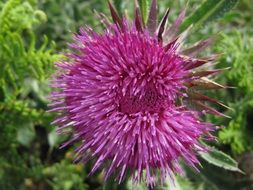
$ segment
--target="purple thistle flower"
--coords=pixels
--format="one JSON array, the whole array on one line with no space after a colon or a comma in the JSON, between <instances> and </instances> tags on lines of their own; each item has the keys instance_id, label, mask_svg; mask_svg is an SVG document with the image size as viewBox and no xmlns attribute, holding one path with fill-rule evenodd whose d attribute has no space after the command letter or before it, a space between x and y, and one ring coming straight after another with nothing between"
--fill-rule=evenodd
<instances>
[{"instance_id":1,"label":"purple thistle flower","mask_svg":"<svg viewBox=\"0 0 253 190\"><path fill-rule=\"evenodd\" d=\"M166 26L169 10L165 15L158 28L156 22L156 0L153 0L147 24L145 25L141 17L138 5L136 3L135 18L133 23L119 17L113 6L109 3L114 24L109 23L108 19L101 14L101 19L107 28L102 34L98 34L88 27L80 29L80 33L74 36L75 42L69 46L75 50L68 56L68 60L57 63L60 73L55 77L53 85L56 89L51 96L53 102L51 111L59 111L59 117L52 123L59 125L58 132L64 132L66 128L71 128L74 134L72 139L62 146L78 141L82 143L76 151L76 157L79 162L92 158L96 159L91 174L105 163L105 180L115 171L120 184L128 172L135 182L143 180L150 186L154 186L157 181L156 176L160 174L162 183L167 176L171 176L175 173L183 173L178 160L182 158L190 166L196 168L199 162L196 156L198 151L206 151L205 147L199 142L200 138L210 140L215 138L209 133L216 129L212 124L201 121L200 116L207 112L221 116L225 115L208 106L205 102L216 103L223 106L223 104L200 93L199 89L216 89L225 87L210 80L206 76L217 73L223 70L202 70L197 68L214 60L216 56L212 56L208 58L197 58L197 54L211 43L213 38L202 41L187 49L182 50L182 44L187 32L179 35L179 27L183 20L186 10L182 11L174 23L168 29Z\"/></svg>"}]
</instances>

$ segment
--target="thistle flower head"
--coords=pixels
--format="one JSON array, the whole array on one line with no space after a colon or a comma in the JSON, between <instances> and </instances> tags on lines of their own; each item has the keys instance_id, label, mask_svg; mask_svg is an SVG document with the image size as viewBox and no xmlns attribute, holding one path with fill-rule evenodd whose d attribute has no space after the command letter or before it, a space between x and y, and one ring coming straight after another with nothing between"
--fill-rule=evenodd
<instances>
[{"instance_id":1,"label":"thistle flower head","mask_svg":"<svg viewBox=\"0 0 253 190\"><path fill-rule=\"evenodd\" d=\"M100 14L101 20L106 26L104 32L100 34L87 27L81 29L74 37L75 42L69 45L74 49L68 56L68 60L57 63L60 73L55 77L53 85L56 89L51 96L53 102L49 105L53 107L51 111L56 111L60 113L54 124L59 125L59 131L64 132L66 128L71 128L74 134L72 139L63 145L78 141L82 143L76 151L76 160L83 161L91 158L95 161L91 174L103 166L106 180L113 172L117 176L119 183L123 180L127 173L131 175L134 181L144 180L148 185L153 186L157 181L156 176L160 176L162 183L167 176L171 176L175 173L183 173L178 160L182 158L189 166L196 168L199 162L196 156L197 152L207 150L204 146L200 144L199 139L211 139L215 138L209 133L215 129L212 124L201 121L200 116L207 112L218 115L223 115L214 109L207 106L205 102L223 104L200 93L205 89L224 88L224 86L218 84L207 78L208 75L217 73L221 70L202 70L197 68L214 60L215 55L208 58L197 58L197 54L212 42L212 38L202 41L187 49L182 49L182 44L187 32L179 35L179 27L183 20L186 10L182 11L174 23L167 27L168 10L158 26L156 22L156 0L153 0L147 24L143 21L136 3L135 18L133 22L119 16L111 4L109 5L114 23L110 23L107 18Z\"/></svg>"}]
</instances>

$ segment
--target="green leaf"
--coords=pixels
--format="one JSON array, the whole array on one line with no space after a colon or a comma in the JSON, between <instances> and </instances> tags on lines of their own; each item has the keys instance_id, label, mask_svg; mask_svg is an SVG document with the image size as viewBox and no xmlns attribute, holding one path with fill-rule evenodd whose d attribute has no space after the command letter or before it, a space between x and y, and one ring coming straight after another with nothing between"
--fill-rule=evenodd
<instances>
[{"instance_id":1,"label":"green leaf","mask_svg":"<svg viewBox=\"0 0 253 190\"><path fill-rule=\"evenodd\" d=\"M17 133L17 141L21 144L28 147L35 137L35 132L32 122L27 122L29 123L25 123L21 125L20 126L20 127Z\"/></svg>"},{"instance_id":2,"label":"green leaf","mask_svg":"<svg viewBox=\"0 0 253 190\"><path fill-rule=\"evenodd\" d=\"M201 158L203 158L205 160L209 163L219 167L224 168L231 171L235 171L243 173L238 167L238 163L232 158L228 155L212 147L209 148L211 149L210 151L206 153L202 152L200 154Z\"/></svg>"},{"instance_id":3,"label":"green leaf","mask_svg":"<svg viewBox=\"0 0 253 190\"><path fill-rule=\"evenodd\" d=\"M206 0L201 4L199 8L188 17L185 20L181 26L181 31L183 31L191 25L195 25L195 27L198 27L208 22L212 21L221 17L227 12L231 10L236 4L239 1L237 0L215 0L209 1L211 0Z\"/></svg>"},{"instance_id":4,"label":"green leaf","mask_svg":"<svg viewBox=\"0 0 253 190\"><path fill-rule=\"evenodd\" d=\"M130 189L132 188L127 188L128 184L128 181L127 180L122 180L124 181L119 184L115 183L115 178L113 177L109 177L108 180L107 180L103 183L102 190L107 190L118 189L122 190L121 189L125 190ZM134 186L134 189L138 190L142 190L137 188L137 187L135 188ZM132 180L129 180L129 182L133 183L132 182ZM128 177L125 178L128 179Z\"/></svg>"},{"instance_id":5,"label":"green leaf","mask_svg":"<svg viewBox=\"0 0 253 190\"><path fill-rule=\"evenodd\" d=\"M139 0L140 8L142 16L144 23L148 22L147 21L148 15L148 0Z\"/></svg>"},{"instance_id":6,"label":"green leaf","mask_svg":"<svg viewBox=\"0 0 253 190\"><path fill-rule=\"evenodd\" d=\"M219 189L215 183L206 175L205 175L203 171L201 172L197 172L191 168L189 167L184 167L185 171L186 171L188 180L192 183L193 186L192 186L191 190L193 189L200 190L219 190ZM206 169L205 167L204 169Z\"/></svg>"},{"instance_id":7,"label":"green leaf","mask_svg":"<svg viewBox=\"0 0 253 190\"><path fill-rule=\"evenodd\" d=\"M59 135L57 134L55 129L51 131L48 135L48 142L51 148L54 148L57 144L58 146L58 144L60 140L59 139Z\"/></svg>"},{"instance_id":8,"label":"green leaf","mask_svg":"<svg viewBox=\"0 0 253 190\"><path fill-rule=\"evenodd\" d=\"M143 182L137 184L133 184L132 180L128 179L127 182L126 187L127 189L142 190L146 190L147 188L146 184Z\"/></svg>"},{"instance_id":9,"label":"green leaf","mask_svg":"<svg viewBox=\"0 0 253 190\"><path fill-rule=\"evenodd\" d=\"M193 185L187 177L185 175L184 177L179 175L175 175L177 176L174 176L173 182L168 176L166 179L164 184L162 185L161 190L190 190L195 189Z\"/></svg>"}]
</instances>

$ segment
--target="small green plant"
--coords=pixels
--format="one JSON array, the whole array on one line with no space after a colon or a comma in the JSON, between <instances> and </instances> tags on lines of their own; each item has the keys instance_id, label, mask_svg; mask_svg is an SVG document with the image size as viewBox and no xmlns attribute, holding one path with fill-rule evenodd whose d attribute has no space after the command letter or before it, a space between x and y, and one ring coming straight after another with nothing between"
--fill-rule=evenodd
<instances>
[{"instance_id":1,"label":"small green plant","mask_svg":"<svg viewBox=\"0 0 253 190\"><path fill-rule=\"evenodd\" d=\"M23 151L23 148L30 146L36 135L35 126L41 124L46 117L41 106L43 104L43 92L42 87L47 77L51 73L53 66L53 62L57 60L58 55L53 54L54 48L53 44L48 45L48 41L45 36L43 44L38 44L36 39L40 37L33 32L35 26L45 22L47 16L41 11L36 9L34 5L28 1L16 0L10 0L5 3L1 3L0 16L0 106L0 119L1 123L0 134L0 149L1 153L0 160L0 189L19 189L18 187L22 185L26 176L32 175L31 170L27 170L27 163L34 158L28 159L29 151Z\"/></svg>"},{"instance_id":2,"label":"small green plant","mask_svg":"<svg viewBox=\"0 0 253 190\"><path fill-rule=\"evenodd\" d=\"M253 136L252 124L253 94L253 54L252 50L253 46L253 40L246 32L240 33L237 31L233 31L226 35L223 35L223 39L220 44L219 49L226 53L223 59L220 61L222 65L227 65L232 68L226 72L225 72L221 80L225 80L228 85L233 85L235 88L228 91L225 96L227 102L234 111L231 111L229 115L233 118L227 122L223 123L226 127L219 132L219 136L222 142L230 145L233 152L237 154L246 151L253 150L253 141L252 134Z\"/></svg>"}]
</instances>

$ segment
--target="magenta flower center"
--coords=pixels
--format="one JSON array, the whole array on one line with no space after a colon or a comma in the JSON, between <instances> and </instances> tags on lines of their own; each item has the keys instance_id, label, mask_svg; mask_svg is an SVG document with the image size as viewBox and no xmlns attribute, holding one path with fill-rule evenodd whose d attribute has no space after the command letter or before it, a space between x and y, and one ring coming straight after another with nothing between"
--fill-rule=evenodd
<instances>
[{"instance_id":1,"label":"magenta flower center","mask_svg":"<svg viewBox=\"0 0 253 190\"><path fill-rule=\"evenodd\" d=\"M147 112L152 113L156 112L156 113L164 109L164 108L166 104L165 98L161 95L159 94L155 88L148 88L145 92L143 96L133 95L129 95L129 93L125 96L121 98L120 103L120 111L124 113L131 114L137 113L140 112Z\"/></svg>"}]
</instances>

